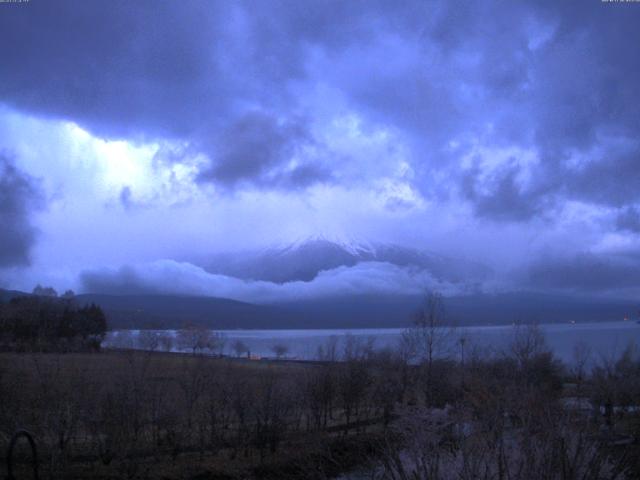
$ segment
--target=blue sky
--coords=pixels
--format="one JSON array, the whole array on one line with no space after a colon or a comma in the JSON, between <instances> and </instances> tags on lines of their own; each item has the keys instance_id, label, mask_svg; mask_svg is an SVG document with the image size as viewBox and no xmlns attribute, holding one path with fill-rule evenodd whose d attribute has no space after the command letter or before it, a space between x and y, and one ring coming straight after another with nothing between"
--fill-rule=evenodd
<instances>
[{"instance_id":1,"label":"blue sky","mask_svg":"<svg viewBox=\"0 0 640 480\"><path fill-rule=\"evenodd\" d=\"M33 1L0 5L0 229L0 285L27 289L37 282L82 291L82 273L132 268L150 274L169 264L189 277L185 284L199 293L227 293L235 283L208 276L186 260L220 252L258 248L320 234L333 238L391 242L485 263L497 273L489 289L532 289L634 297L640 282L640 4L587 1L487 2L425 1L120 2Z\"/></svg>"}]
</instances>

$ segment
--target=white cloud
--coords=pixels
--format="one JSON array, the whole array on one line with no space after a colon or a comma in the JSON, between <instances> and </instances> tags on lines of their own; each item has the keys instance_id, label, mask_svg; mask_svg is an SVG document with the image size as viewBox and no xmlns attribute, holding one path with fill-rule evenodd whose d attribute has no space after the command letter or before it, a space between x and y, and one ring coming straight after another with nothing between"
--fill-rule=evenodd
<instances>
[{"instance_id":1,"label":"white cloud","mask_svg":"<svg viewBox=\"0 0 640 480\"><path fill-rule=\"evenodd\" d=\"M202 269L189 263L170 260L161 260L153 262L128 266L123 269L106 268L85 273L91 278L104 284L120 287L129 279L135 287L145 290L164 293L191 294L228 298L249 302L266 303L291 300L341 296L356 294L419 294L426 289L437 289L447 294L460 293L463 287L435 280L431 275L425 272L378 262L364 262L352 267L341 267L331 270L323 271L313 280L309 282L298 281L279 284L262 281L246 281L231 277L209 273Z\"/></svg>"}]
</instances>

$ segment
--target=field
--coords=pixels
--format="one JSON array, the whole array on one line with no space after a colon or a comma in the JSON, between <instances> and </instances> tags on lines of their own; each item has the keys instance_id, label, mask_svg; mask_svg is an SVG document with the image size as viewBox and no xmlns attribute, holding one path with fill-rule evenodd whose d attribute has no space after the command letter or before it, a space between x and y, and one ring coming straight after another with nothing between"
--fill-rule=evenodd
<instances>
[{"instance_id":1,"label":"field","mask_svg":"<svg viewBox=\"0 0 640 480\"><path fill-rule=\"evenodd\" d=\"M0 448L5 451L10 433L24 427L34 434L38 445L41 473L57 478L243 478L254 476L265 478L304 478L303 472L312 467L318 474L335 474L361 460L359 454L375 437L378 429L365 423L375 423L376 412L368 406L353 414L348 428L338 409L318 427L311 418L311 409L304 405L305 388L323 367L311 364L241 361L189 355L113 351L93 354L1 354L0 359L2 390L0 410ZM20 447L18 468L26 469L26 447Z\"/></svg>"},{"instance_id":2,"label":"field","mask_svg":"<svg viewBox=\"0 0 640 480\"><path fill-rule=\"evenodd\" d=\"M417 357L401 350L376 351L352 338L340 355L340 361L326 359L316 362L258 361L186 354L133 351L107 351L99 353L0 353L0 447L4 452L11 436L19 427L29 430L37 441L41 478L60 479L297 479L349 478L355 472L373 480L530 479L638 479L640 354L631 347L618 358L600 361L593 369L587 369L586 355L576 353L576 362L569 368L554 358L539 332L533 326L514 337L509 353L479 355L469 350L463 358L434 359L426 349ZM15 469L28 479L31 460L23 443L14 458ZM425 345L434 345L434 337L419 335Z\"/></svg>"}]
</instances>

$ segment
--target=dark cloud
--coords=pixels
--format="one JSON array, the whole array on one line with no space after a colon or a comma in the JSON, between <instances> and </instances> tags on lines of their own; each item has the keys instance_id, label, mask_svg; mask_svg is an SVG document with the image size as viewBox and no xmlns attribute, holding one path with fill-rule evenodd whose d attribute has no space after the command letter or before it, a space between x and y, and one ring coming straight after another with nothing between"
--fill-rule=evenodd
<instances>
[{"instance_id":1,"label":"dark cloud","mask_svg":"<svg viewBox=\"0 0 640 480\"><path fill-rule=\"evenodd\" d=\"M576 198L593 203L610 206L621 207L640 200L640 155L640 146L632 151L621 153L608 151L594 161L588 163L577 170L559 171L558 174L563 176L565 195L572 198Z\"/></svg>"},{"instance_id":2,"label":"dark cloud","mask_svg":"<svg viewBox=\"0 0 640 480\"><path fill-rule=\"evenodd\" d=\"M367 122L397 130L411 148L415 183L427 196L436 190L433 172L460 186L480 217L520 222L542 214L548 205L569 199L621 207L638 199L638 143L622 150L610 149L612 143L636 142L640 135L640 58L631 48L640 42L640 10L633 5L575 1L509 2L416 1L400 2L381 1L165 2L113 0L105 3L65 0L57 2L30 2L4 9L0 21L0 39L4 46L0 76L0 102L29 113L71 120L105 137L180 139L209 155L212 165L199 179L232 188L247 184L263 188L293 189L339 178L340 158L323 161L305 158L296 164L299 151L318 141L310 136L306 118L315 119L304 97L320 84L341 93L348 111L354 111ZM477 142L496 147L515 145L541 154L541 166L532 173L534 188L522 191L512 170L503 170L490 191L478 190L475 180L460 171L460 158ZM470 148L452 151L448 147L454 139Z\"/></svg>"},{"instance_id":3,"label":"dark cloud","mask_svg":"<svg viewBox=\"0 0 640 480\"><path fill-rule=\"evenodd\" d=\"M123 266L116 271L85 271L80 274L80 282L82 287L82 291L88 293L99 293L113 295L142 294L154 294L162 292L155 287L148 285L133 267L127 266Z\"/></svg>"},{"instance_id":4,"label":"dark cloud","mask_svg":"<svg viewBox=\"0 0 640 480\"><path fill-rule=\"evenodd\" d=\"M116 0L107 4L64 0L55 4L44 2L30 2L17 8L4 9L0 18L0 36L4 45L11 45L2 52L3 66L0 85L0 97L6 104L37 113L72 120L97 133L104 136L157 135L184 135L196 127L214 108L223 109L227 104L225 97L229 93L225 84L215 80L221 67L214 62L216 45L215 32L225 16L216 15L215 6L207 2L191 2L189 8L180 3L130 2Z\"/></svg>"},{"instance_id":5,"label":"dark cloud","mask_svg":"<svg viewBox=\"0 0 640 480\"><path fill-rule=\"evenodd\" d=\"M616 223L618 230L624 230L636 233L640 233L640 213L637 208L633 207L628 207L618 215Z\"/></svg>"},{"instance_id":6,"label":"dark cloud","mask_svg":"<svg viewBox=\"0 0 640 480\"><path fill-rule=\"evenodd\" d=\"M75 0L62 0L54 5L46 2L30 2L17 8L5 9L0 19L0 37L4 45L12 45L1 54L4 67L0 75L0 96L4 102L20 109L75 121L97 134L109 137L148 136L173 136L190 138L204 126L221 127L250 104L268 107L296 105L288 90L288 81L304 77L307 48L316 43L335 50L357 37L364 42L377 28L359 15L361 6L354 2L324 2L214 3L198 0L189 3L115 0L106 5Z\"/></svg>"},{"instance_id":7,"label":"dark cloud","mask_svg":"<svg viewBox=\"0 0 640 480\"><path fill-rule=\"evenodd\" d=\"M290 171L280 176L279 181L288 188L303 188L318 183L332 183L336 178L326 166L310 164L297 166Z\"/></svg>"},{"instance_id":8,"label":"dark cloud","mask_svg":"<svg viewBox=\"0 0 640 480\"><path fill-rule=\"evenodd\" d=\"M313 147L315 143L305 123L299 119L280 120L273 116L262 112L248 112L215 138L210 139L206 148L210 153L212 161L211 167L200 174L199 180L219 183L226 186L234 186L240 183L251 183L258 186L271 186L284 184L288 186L303 186L328 179L328 175L321 166L308 163L289 165L294 161L309 162L301 152L306 147Z\"/></svg>"},{"instance_id":9,"label":"dark cloud","mask_svg":"<svg viewBox=\"0 0 640 480\"><path fill-rule=\"evenodd\" d=\"M416 169L424 174L422 185L425 191L433 188L429 169L455 170L460 154L447 154L446 147L451 138L478 138L486 145L498 147L513 144L540 153L542 164L533 174L535 184L548 186L557 195L547 195L546 201L560 202L569 199L619 206L637 195L637 176L640 171L637 152L611 151L611 143L636 141L640 132L640 103L640 60L628 49L629 42L640 43L640 10L594 2L540 2L533 4L482 2L471 5L466 2L439 2L433 5L421 31L404 30L405 43L395 53L410 56L405 65L401 62L395 74L388 72L388 62L395 66L400 62L385 56L384 68L370 69L364 82L347 82L348 91L372 117L382 122L391 121L413 135L423 161ZM504 176L496 199L511 198L517 202L494 202L493 194L483 199L477 213L516 221L542 213L539 195L519 196L508 174ZM586 158L578 171L570 164L578 158ZM354 58L354 74L359 62Z\"/></svg>"},{"instance_id":10,"label":"dark cloud","mask_svg":"<svg viewBox=\"0 0 640 480\"><path fill-rule=\"evenodd\" d=\"M17 168L8 156L0 153L0 268L7 267L28 265L30 261L29 253L36 240L36 228L31 224L30 215L32 210L42 205L42 199L38 183L31 177Z\"/></svg>"},{"instance_id":11,"label":"dark cloud","mask_svg":"<svg viewBox=\"0 0 640 480\"><path fill-rule=\"evenodd\" d=\"M527 221L543 212L547 202L543 193L535 190L525 190L519 185L517 178L521 169L516 165L509 165L496 172L488 186L484 186L479 179L479 173L477 169L472 169L463 176L463 194L471 201L477 216L497 221Z\"/></svg>"}]
</instances>

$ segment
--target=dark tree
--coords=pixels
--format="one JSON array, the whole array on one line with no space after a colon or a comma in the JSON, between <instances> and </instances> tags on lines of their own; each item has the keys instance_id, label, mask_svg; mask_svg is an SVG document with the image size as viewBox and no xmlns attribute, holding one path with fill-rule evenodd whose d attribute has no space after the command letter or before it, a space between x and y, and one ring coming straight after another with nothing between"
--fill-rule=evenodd
<instances>
[{"instance_id":1,"label":"dark tree","mask_svg":"<svg viewBox=\"0 0 640 480\"><path fill-rule=\"evenodd\" d=\"M67 301L49 296L25 296L11 299L7 304L0 304L0 341L5 348L20 350L68 351L70 349L85 349L98 350L107 330L106 316L99 306L93 305L78 308Z\"/></svg>"}]
</instances>

